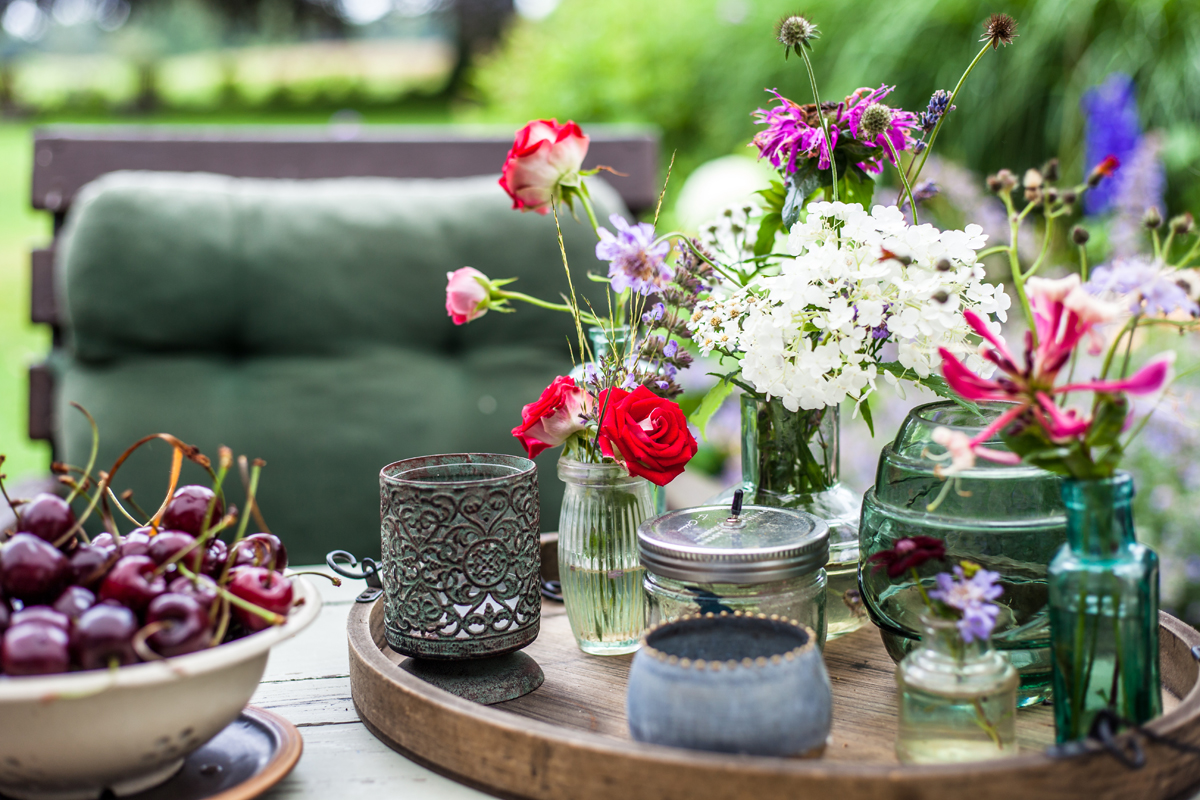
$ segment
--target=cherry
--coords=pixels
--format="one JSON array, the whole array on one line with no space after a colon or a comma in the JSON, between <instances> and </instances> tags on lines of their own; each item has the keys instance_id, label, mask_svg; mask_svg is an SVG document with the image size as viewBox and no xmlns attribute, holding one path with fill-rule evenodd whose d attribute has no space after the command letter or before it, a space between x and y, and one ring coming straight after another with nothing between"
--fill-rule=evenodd
<instances>
[{"instance_id":1,"label":"cherry","mask_svg":"<svg viewBox=\"0 0 1200 800\"><path fill-rule=\"evenodd\" d=\"M0 634L2 634L9 626L11 619L12 612L7 600L0 598Z\"/></svg>"},{"instance_id":2,"label":"cherry","mask_svg":"<svg viewBox=\"0 0 1200 800\"><path fill-rule=\"evenodd\" d=\"M48 624L68 632L71 619L65 614L49 606L35 605L26 607L20 611L13 613L11 623L13 627L27 623Z\"/></svg>"},{"instance_id":3,"label":"cherry","mask_svg":"<svg viewBox=\"0 0 1200 800\"><path fill-rule=\"evenodd\" d=\"M85 670L107 668L113 659L120 665L135 663L138 659L132 645L132 639L138 629L138 621L134 613L124 606L102 603L85 611L76 622L70 640L71 653L77 663Z\"/></svg>"},{"instance_id":4,"label":"cherry","mask_svg":"<svg viewBox=\"0 0 1200 800\"><path fill-rule=\"evenodd\" d=\"M30 603L50 602L58 596L71 578L70 561L56 548L32 533L16 533L0 551L0 577L5 595Z\"/></svg>"},{"instance_id":5,"label":"cherry","mask_svg":"<svg viewBox=\"0 0 1200 800\"><path fill-rule=\"evenodd\" d=\"M115 551L117 547L116 541L110 532L102 532L91 539L92 546Z\"/></svg>"},{"instance_id":6,"label":"cherry","mask_svg":"<svg viewBox=\"0 0 1200 800\"><path fill-rule=\"evenodd\" d=\"M69 639L65 630L49 624L34 621L10 626L4 634L0 652L0 663L7 675L40 675L66 672L69 666Z\"/></svg>"},{"instance_id":7,"label":"cherry","mask_svg":"<svg viewBox=\"0 0 1200 800\"><path fill-rule=\"evenodd\" d=\"M188 533L180 531L161 531L151 540L146 554L150 556L156 563L160 565L169 560L180 552L192 546L195 542L195 537ZM193 562L190 554L184 561L190 566ZM200 556L199 549L193 553Z\"/></svg>"},{"instance_id":8,"label":"cherry","mask_svg":"<svg viewBox=\"0 0 1200 800\"><path fill-rule=\"evenodd\" d=\"M69 559L73 583L92 590L96 590L110 567L119 558L115 550L92 544L78 546L71 555Z\"/></svg>"},{"instance_id":9,"label":"cherry","mask_svg":"<svg viewBox=\"0 0 1200 800\"><path fill-rule=\"evenodd\" d=\"M228 546L222 539L211 539L206 549L201 569L204 574L214 578L219 578L224 570L229 552Z\"/></svg>"},{"instance_id":10,"label":"cherry","mask_svg":"<svg viewBox=\"0 0 1200 800\"><path fill-rule=\"evenodd\" d=\"M153 599L166 591L166 583L164 578L153 574L157 566L150 557L143 555L130 555L122 558L115 564L103 581L98 595L101 600L114 600L138 613L142 613Z\"/></svg>"},{"instance_id":11,"label":"cherry","mask_svg":"<svg viewBox=\"0 0 1200 800\"><path fill-rule=\"evenodd\" d=\"M291 607L293 596L292 581L280 573L261 567L241 567L232 572L228 590L236 596L265 610L286 616ZM235 605L232 609L238 620L252 633L270 626L269 622L260 616Z\"/></svg>"},{"instance_id":12,"label":"cherry","mask_svg":"<svg viewBox=\"0 0 1200 800\"><path fill-rule=\"evenodd\" d=\"M48 542L55 543L75 525L76 519L71 507L64 499L50 493L39 493L31 500L20 507L18 526L19 530L31 533Z\"/></svg>"},{"instance_id":13,"label":"cherry","mask_svg":"<svg viewBox=\"0 0 1200 800\"><path fill-rule=\"evenodd\" d=\"M168 593L185 595L194 598L210 615L218 596L216 581L206 575L198 575L195 581L185 576L177 577L168 584Z\"/></svg>"},{"instance_id":14,"label":"cherry","mask_svg":"<svg viewBox=\"0 0 1200 800\"><path fill-rule=\"evenodd\" d=\"M152 539L153 529L148 527L140 527L122 536L118 550L121 556L144 555L148 553Z\"/></svg>"},{"instance_id":15,"label":"cherry","mask_svg":"<svg viewBox=\"0 0 1200 800\"><path fill-rule=\"evenodd\" d=\"M198 537L202 531L203 521L214 494L210 488L199 485L186 485L177 489L168 504L161 521L164 528L183 531ZM218 498L209 525L214 524L223 517L224 511L222 504Z\"/></svg>"},{"instance_id":16,"label":"cherry","mask_svg":"<svg viewBox=\"0 0 1200 800\"><path fill-rule=\"evenodd\" d=\"M53 604L54 611L62 614L74 621L96 603L96 597L93 592L81 586L74 585L68 587Z\"/></svg>"},{"instance_id":17,"label":"cherry","mask_svg":"<svg viewBox=\"0 0 1200 800\"><path fill-rule=\"evenodd\" d=\"M148 606L146 618L147 623L164 622L167 626L148 637L147 642L153 650L166 657L179 656L209 647L212 639L211 621L207 611L194 597L168 592L157 597Z\"/></svg>"},{"instance_id":18,"label":"cherry","mask_svg":"<svg viewBox=\"0 0 1200 800\"><path fill-rule=\"evenodd\" d=\"M266 566L281 571L286 569L288 563L287 550L277 535L269 533L256 533L246 537L234 545L233 550L236 554L235 561L235 566Z\"/></svg>"}]
</instances>

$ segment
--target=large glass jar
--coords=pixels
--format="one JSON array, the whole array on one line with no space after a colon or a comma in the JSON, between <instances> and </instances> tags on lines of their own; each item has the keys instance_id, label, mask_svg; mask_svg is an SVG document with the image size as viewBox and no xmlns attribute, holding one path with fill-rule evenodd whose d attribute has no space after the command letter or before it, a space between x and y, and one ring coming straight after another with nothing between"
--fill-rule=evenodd
<instances>
[{"instance_id":1,"label":"large glass jar","mask_svg":"<svg viewBox=\"0 0 1200 800\"><path fill-rule=\"evenodd\" d=\"M653 485L643 478L630 476L622 465L584 463L563 457L558 461L558 475L566 484L559 525L558 560L564 605L577 644L584 652L597 655L617 655L635 651L646 624L646 605L643 584L644 569L639 562L636 531L640 524L654 513Z\"/></svg>"},{"instance_id":2,"label":"large glass jar","mask_svg":"<svg viewBox=\"0 0 1200 800\"><path fill-rule=\"evenodd\" d=\"M1156 553L1136 541L1131 509L1134 486L1130 475L1122 473L1105 480L1063 480L1062 491L1067 511L1067 540L1049 566L1049 575L1056 735L1059 743L1085 738L1098 711L1109 709L1119 718L1139 725L1161 714L1158 625L1159 565Z\"/></svg>"},{"instance_id":3,"label":"large glass jar","mask_svg":"<svg viewBox=\"0 0 1200 800\"><path fill-rule=\"evenodd\" d=\"M1018 676L1010 662L984 641L962 642L955 621L924 616L921 620L922 634L920 644L899 663L896 673L899 695L896 753L901 762L919 764L979 761L1015 756L1018 750L1015 725Z\"/></svg>"},{"instance_id":4,"label":"large glass jar","mask_svg":"<svg viewBox=\"0 0 1200 800\"><path fill-rule=\"evenodd\" d=\"M921 637L920 617L927 611L921 590L933 588L934 575L963 558L999 573L1004 593L992 644L1010 659L1022 677L1018 703L1025 707L1045 700L1051 692L1051 664L1046 568L1066 537L1066 522L1058 477L1034 467L999 465L984 461L950 479L941 479L934 471L946 449L932 441L932 430L944 426L974 436L1008 407L1002 403L981 403L982 416L946 400L913 408L894 439L881 453L875 485L864 496L860 529L862 565L860 579L863 600L893 659L899 662ZM919 570L920 586L908 573L893 580L866 561L876 552L892 548L899 539L919 535L941 538L946 546L946 563L929 562ZM987 447L1006 450L998 436Z\"/></svg>"},{"instance_id":5,"label":"large glass jar","mask_svg":"<svg viewBox=\"0 0 1200 800\"><path fill-rule=\"evenodd\" d=\"M860 497L841 483L839 447L840 423L839 409L835 406L789 412L778 398L767 400L745 393L742 397L742 486L748 501L760 505L804 511L826 522L829 529L829 562L826 566L828 640L859 629L867 618L860 596L858 582Z\"/></svg>"},{"instance_id":6,"label":"large glass jar","mask_svg":"<svg viewBox=\"0 0 1200 800\"><path fill-rule=\"evenodd\" d=\"M639 553L644 566L650 625L700 613L736 613L775 615L807 625L815 634L818 645L823 647L826 633L826 575L823 567L828 557L828 528L823 522L803 512L754 506L740 507L740 494L732 507L714 505L680 510L646 521L638 529Z\"/></svg>"}]
</instances>

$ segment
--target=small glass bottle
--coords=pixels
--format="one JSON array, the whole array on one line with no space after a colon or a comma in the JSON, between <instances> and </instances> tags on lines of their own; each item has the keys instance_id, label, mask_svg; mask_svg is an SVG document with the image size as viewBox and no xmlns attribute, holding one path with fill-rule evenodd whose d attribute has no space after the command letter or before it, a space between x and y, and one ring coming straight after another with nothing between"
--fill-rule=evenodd
<instances>
[{"instance_id":1,"label":"small glass bottle","mask_svg":"<svg viewBox=\"0 0 1200 800\"><path fill-rule=\"evenodd\" d=\"M900 762L921 764L978 761L1016 756L1018 750L1015 725L1018 675L1011 663L985 640L963 642L954 620L924 616L920 618L923 632L920 644L899 663L896 673L899 695L899 707L896 752Z\"/></svg>"},{"instance_id":2,"label":"small glass bottle","mask_svg":"<svg viewBox=\"0 0 1200 800\"><path fill-rule=\"evenodd\" d=\"M1063 480L1062 494L1067 513L1067 540L1049 566L1049 587L1056 737L1059 743L1082 739L1088 734L1097 711L1109 709L1122 719L1139 725L1161 714L1161 700L1158 629L1159 565L1156 553L1137 542L1130 508L1135 486L1129 473L1120 473L1106 480Z\"/></svg>"},{"instance_id":3,"label":"small glass bottle","mask_svg":"<svg viewBox=\"0 0 1200 800\"><path fill-rule=\"evenodd\" d=\"M639 561L636 530L654 511L653 486L644 478L630 476L623 465L585 463L562 457L558 463L558 475L566 484L559 525L558 559L564 604L577 644L583 652L596 655L618 655L636 651L646 624L646 602L642 582L644 570Z\"/></svg>"},{"instance_id":4,"label":"small glass bottle","mask_svg":"<svg viewBox=\"0 0 1200 800\"><path fill-rule=\"evenodd\" d=\"M638 529L639 556L646 569L645 587L649 602L649 625L695 614L733 612L774 615L803 624L813 629L819 646L823 647L826 634L826 574L823 567L829 557L828 526L805 512L754 506L741 507L740 491L732 506L705 506L675 511L644 522Z\"/></svg>"}]
</instances>

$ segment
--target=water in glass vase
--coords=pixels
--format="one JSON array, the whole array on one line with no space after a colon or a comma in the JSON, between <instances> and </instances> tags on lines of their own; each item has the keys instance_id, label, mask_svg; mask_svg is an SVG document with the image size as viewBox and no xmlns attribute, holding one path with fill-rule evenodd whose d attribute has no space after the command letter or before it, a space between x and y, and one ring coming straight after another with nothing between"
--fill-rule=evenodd
<instances>
[{"instance_id":1,"label":"water in glass vase","mask_svg":"<svg viewBox=\"0 0 1200 800\"><path fill-rule=\"evenodd\" d=\"M570 620L572 630L581 649L592 654L622 654L634 651L646 624L647 614L646 598L642 585L645 573L644 568L605 571L569 566L560 576L564 603L576 608L576 613Z\"/></svg>"}]
</instances>

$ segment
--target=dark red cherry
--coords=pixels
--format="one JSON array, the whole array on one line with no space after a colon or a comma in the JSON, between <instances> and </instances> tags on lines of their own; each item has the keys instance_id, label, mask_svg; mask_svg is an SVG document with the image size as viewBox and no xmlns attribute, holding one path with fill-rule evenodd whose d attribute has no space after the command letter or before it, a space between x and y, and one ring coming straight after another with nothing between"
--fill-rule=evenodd
<instances>
[{"instance_id":1,"label":"dark red cherry","mask_svg":"<svg viewBox=\"0 0 1200 800\"><path fill-rule=\"evenodd\" d=\"M78 546L71 554L69 559L73 583L92 590L96 590L110 567L118 560L118 554L113 550L92 544Z\"/></svg>"},{"instance_id":2,"label":"dark red cherry","mask_svg":"<svg viewBox=\"0 0 1200 800\"><path fill-rule=\"evenodd\" d=\"M236 553L235 566L264 566L280 571L286 569L288 562L287 549L276 535L269 533L256 533L246 537L234 545L233 549Z\"/></svg>"},{"instance_id":3,"label":"dark red cherry","mask_svg":"<svg viewBox=\"0 0 1200 800\"><path fill-rule=\"evenodd\" d=\"M3 598L0 598L0 634L2 634L9 626L11 619L12 612L7 600Z\"/></svg>"},{"instance_id":4,"label":"dark red cherry","mask_svg":"<svg viewBox=\"0 0 1200 800\"><path fill-rule=\"evenodd\" d=\"M222 539L212 539L206 549L201 572L214 578L219 578L223 573L229 553L228 547Z\"/></svg>"},{"instance_id":5,"label":"dark red cherry","mask_svg":"<svg viewBox=\"0 0 1200 800\"><path fill-rule=\"evenodd\" d=\"M142 613L153 599L166 591L166 582L164 578L153 574L157 566L152 559L144 555L132 555L121 558L111 569L101 585L98 595L100 600L114 600L138 613Z\"/></svg>"},{"instance_id":6,"label":"dark red cherry","mask_svg":"<svg viewBox=\"0 0 1200 800\"><path fill-rule=\"evenodd\" d=\"M136 614L123 606L106 603L101 603L85 611L76 622L70 638L71 655L84 670L108 668L111 661L115 660L120 665L132 664L138 660L131 642L139 627Z\"/></svg>"},{"instance_id":7,"label":"dark red cherry","mask_svg":"<svg viewBox=\"0 0 1200 800\"><path fill-rule=\"evenodd\" d=\"M11 626L5 631L0 649L0 661L6 674L14 676L52 674L66 672L69 666L69 639L66 631L53 625L37 622L28 622Z\"/></svg>"},{"instance_id":8,"label":"dark red cherry","mask_svg":"<svg viewBox=\"0 0 1200 800\"><path fill-rule=\"evenodd\" d=\"M190 534L180 531L168 531L164 530L151 539L147 553L159 566L176 555L181 551L185 550L195 544L195 537ZM185 559L185 563L190 567L193 561L189 553L189 557ZM199 556L199 548L192 553Z\"/></svg>"},{"instance_id":9,"label":"dark red cherry","mask_svg":"<svg viewBox=\"0 0 1200 800\"><path fill-rule=\"evenodd\" d=\"M71 620L75 620L96 603L96 597L93 592L82 586L68 586L52 606L55 611L64 615Z\"/></svg>"},{"instance_id":10,"label":"dark red cherry","mask_svg":"<svg viewBox=\"0 0 1200 800\"><path fill-rule=\"evenodd\" d=\"M140 527L122 536L118 550L121 556L147 555L151 542L153 529L148 527Z\"/></svg>"},{"instance_id":11,"label":"dark red cherry","mask_svg":"<svg viewBox=\"0 0 1200 800\"><path fill-rule=\"evenodd\" d=\"M236 596L263 609L284 616L290 611L293 598L292 581L281 574L262 567L241 567L232 572L228 590ZM252 632L261 630L272 624L260 616L235 605L232 609L238 620Z\"/></svg>"},{"instance_id":12,"label":"dark red cherry","mask_svg":"<svg viewBox=\"0 0 1200 800\"><path fill-rule=\"evenodd\" d=\"M212 639L211 621L207 610L193 597L168 592L157 597L149 605L146 616L147 625L158 622L166 623L166 627L148 637L147 642L153 650L166 657L182 655L209 647Z\"/></svg>"},{"instance_id":13,"label":"dark red cherry","mask_svg":"<svg viewBox=\"0 0 1200 800\"><path fill-rule=\"evenodd\" d=\"M91 545L93 546L115 551L117 547L115 540L111 533L107 532L103 532L91 538Z\"/></svg>"},{"instance_id":14,"label":"dark red cherry","mask_svg":"<svg viewBox=\"0 0 1200 800\"><path fill-rule=\"evenodd\" d=\"M183 531L196 536L200 535L208 506L214 495L210 488L199 485L186 485L177 489L169 502L161 521L163 528ZM224 514L223 505L218 498L209 525L215 524Z\"/></svg>"},{"instance_id":15,"label":"dark red cherry","mask_svg":"<svg viewBox=\"0 0 1200 800\"><path fill-rule=\"evenodd\" d=\"M31 533L48 542L54 543L64 536L75 524L76 518L70 506L64 499L50 493L39 493L29 502L19 507L19 530Z\"/></svg>"},{"instance_id":16,"label":"dark red cherry","mask_svg":"<svg viewBox=\"0 0 1200 800\"><path fill-rule=\"evenodd\" d=\"M60 628L65 631L69 630L71 620L67 615L49 606L39 605L27 606L21 610L13 613L11 623L13 627L25 623L47 624Z\"/></svg>"},{"instance_id":17,"label":"dark red cherry","mask_svg":"<svg viewBox=\"0 0 1200 800\"><path fill-rule=\"evenodd\" d=\"M214 580L206 575L200 575L194 580L185 576L177 577L168 584L168 592L185 595L193 598L210 614L218 596L217 586Z\"/></svg>"},{"instance_id":18,"label":"dark red cherry","mask_svg":"<svg viewBox=\"0 0 1200 800\"><path fill-rule=\"evenodd\" d=\"M0 577L5 595L31 604L46 603L56 599L71 578L71 569L69 561L58 549L35 535L22 532L14 535L0 550Z\"/></svg>"}]
</instances>

